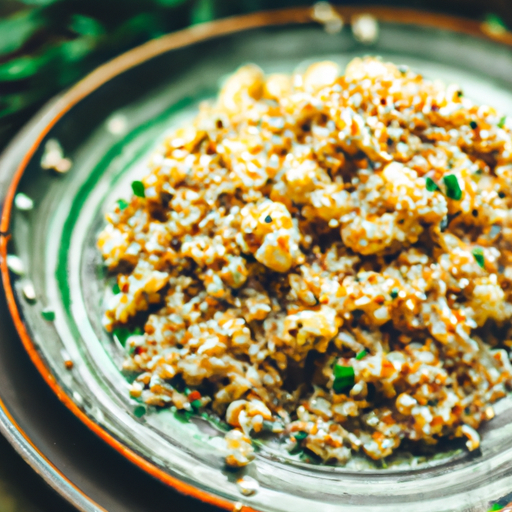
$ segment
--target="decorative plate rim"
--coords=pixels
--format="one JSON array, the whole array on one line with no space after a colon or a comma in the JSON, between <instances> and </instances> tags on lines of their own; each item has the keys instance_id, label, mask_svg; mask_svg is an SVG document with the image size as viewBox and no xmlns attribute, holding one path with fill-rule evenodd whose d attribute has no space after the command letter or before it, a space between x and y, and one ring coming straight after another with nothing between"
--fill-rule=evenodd
<instances>
[{"instance_id":1,"label":"decorative plate rim","mask_svg":"<svg viewBox=\"0 0 512 512\"><path fill-rule=\"evenodd\" d=\"M161 54L202 41L243 31L268 26L309 23L313 22L309 6L262 12L227 18L187 28L148 42L124 53L97 68L60 97L57 101L53 101L36 114L33 119L50 118L40 130L19 164L7 189L0 219L0 270L8 308L21 341L32 362L59 400L81 421L99 437L127 459L145 472L181 493L226 510L249 512L259 512L253 508L216 495L185 482L161 469L125 445L81 410L65 392L47 366L37 349L23 321L15 296L7 264L7 248L10 237L9 230L13 202L19 182L28 164L44 138L62 117L83 99L113 78ZM360 14L372 14L380 21L431 27L462 33L512 46L512 34L507 32L491 36L482 32L479 22L465 18L405 8L343 6L335 8L345 19ZM11 415L5 403L0 399L0 429L5 435L8 431L7 425L14 428L34 453L76 493L101 512L105 510L86 495L57 468L35 445ZM29 130L23 130L10 144L0 158L1 167L29 133ZM46 472L41 475L53 488L70 501L69 491L56 484ZM11 434L7 436L11 443L26 460L30 458ZM35 469L40 469L40 463L28 460Z\"/></svg>"}]
</instances>

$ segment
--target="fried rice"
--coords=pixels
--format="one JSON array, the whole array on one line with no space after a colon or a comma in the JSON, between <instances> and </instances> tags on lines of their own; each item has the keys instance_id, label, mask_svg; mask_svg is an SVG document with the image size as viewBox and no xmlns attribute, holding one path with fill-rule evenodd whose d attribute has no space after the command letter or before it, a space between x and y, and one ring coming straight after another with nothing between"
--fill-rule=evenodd
<instances>
[{"instance_id":1,"label":"fried rice","mask_svg":"<svg viewBox=\"0 0 512 512\"><path fill-rule=\"evenodd\" d=\"M202 104L195 120L166 138L149 163L148 175L132 185L135 192L128 203L120 201L108 214L97 244L108 268L118 281L107 302L103 323L108 332L129 328L123 370L138 374L130 389L131 396L149 405L218 415L232 428L226 435L226 463L242 467L254 458L253 438L272 435L290 450L301 448L329 463L346 464L356 451L376 460L390 456L401 444L435 445L442 439L464 438L469 451L480 447L479 425L494 416L493 403L505 396L512 383L509 348L512 344L512 189L512 125L492 107L474 104L457 86L430 81L409 69L371 58L353 60L343 73L334 62L316 62L303 73L266 75L255 64L242 67L227 80L216 101Z\"/></svg>"}]
</instances>

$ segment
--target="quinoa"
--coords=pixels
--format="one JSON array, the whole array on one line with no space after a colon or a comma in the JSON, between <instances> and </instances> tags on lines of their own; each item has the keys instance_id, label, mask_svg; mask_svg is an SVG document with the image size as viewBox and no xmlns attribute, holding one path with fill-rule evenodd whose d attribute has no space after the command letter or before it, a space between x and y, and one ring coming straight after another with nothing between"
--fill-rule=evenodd
<instances>
[{"instance_id":1,"label":"quinoa","mask_svg":"<svg viewBox=\"0 0 512 512\"><path fill-rule=\"evenodd\" d=\"M110 211L97 243L109 270L117 276L116 292L109 297L103 321L108 332L129 328L123 370L137 373L130 395L150 405L218 414L232 428L226 436L227 464L241 467L255 458L251 439L265 433L280 439L285 447L307 449L325 462L344 464L358 451L375 460L389 456L406 440L414 445L435 445L442 439L464 438L469 451L479 447L478 426L494 416L492 404L506 395L512 379L508 348L512 345L512 143L510 125L494 108L473 103L456 87L433 82L404 67L368 58L352 60L343 74L334 62L317 62L303 73L266 75L255 65L244 66L228 79L216 101L201 105L195 121L169 135L149 162L149 173L133 186L135 195Z\"/></svg>"}]
</instances>

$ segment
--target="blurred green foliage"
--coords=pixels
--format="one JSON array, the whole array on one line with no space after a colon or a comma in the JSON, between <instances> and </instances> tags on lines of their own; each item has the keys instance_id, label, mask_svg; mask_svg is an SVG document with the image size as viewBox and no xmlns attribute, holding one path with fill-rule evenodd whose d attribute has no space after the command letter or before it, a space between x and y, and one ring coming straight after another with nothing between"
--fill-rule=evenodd
<instances>
[{"instance_id":1,"label":"blurred green foliage","mask_svg":"<svg viewBox=\"0 0 512 512\"><path fill-rule=\"evenodd\" d=\"M193 24L228 15L273 7L274 2L267 0L97 0L5 0L0 5L0 135L14 124L21 113L29 107L38 105L52 95L78 79L100 63L131 47L174 30ZM279 2L282 7L297 2Z\"/></svg>"},{"instance_id":2,"label":"blurred green foliage","mask_svg":"<svg viewBox=\"0 0 512 512\"><path fill-rule=\"evenodd\" d=\"M265 9L281 8L314 3L306 0L0 0L0 147L9 139L34 110L50 97L77 80L102 62L140 43L192 24L204 22L217 18ZM381 0L365 1L334 0L334 3L384 3L412 7L429 8L445 10L447 5L454 11L467 15L480 13L478 0L403 0L391 1ZM485 8L489 9L488 1Z\"/></svg>"}]
</instances>

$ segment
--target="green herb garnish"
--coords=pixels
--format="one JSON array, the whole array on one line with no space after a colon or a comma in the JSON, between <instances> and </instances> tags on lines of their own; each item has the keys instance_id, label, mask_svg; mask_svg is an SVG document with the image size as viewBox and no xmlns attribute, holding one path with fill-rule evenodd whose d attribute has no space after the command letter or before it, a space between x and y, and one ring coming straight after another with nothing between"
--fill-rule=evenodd
<instances>
[{"instance_id":1,"label":"green herb garnish","mask_svg":"<svg viewBox=\"0 0 512 512\"><path fill-rule=\"evenodd\" d=\"M397 298L399 293L397 289L396 288L394 289L390 292L390 296L392 299L396 299Z\"/></svg>"},{"instance_id":2,"label":"green herb garnish","mask_svg":"<svg viewBox=\"0 0 512 512\"><path fill-rule=\"evenodd\" d=\"M474 249L473 249L472 253L478 265L482 268L484 268L485 264L485 260L483 250L483 249L478 247Z\"/></svg>"},{"instance_id":3,"label":"green herb garnish","mask_svg":"<svg viewBox=\"0 0 512 512\"><path fill-rule=\"evenodd\" d=\"M175 410L174 409L173 414L176 419L182 423L189 423L191 418L194 416L194 413L190 411L187 411L183 409L179 410Z\"/></svg>"},{"instance_id":4,"label":"green herb garnish","mask_svg":"<svg viewBox=\"0 0 512 512\"><path fill-rule=\"evenodd\" d=\"M334 392L338 394L346 392L350 390L354 385L355 381L355 377L354 368L351 366L344 366L336 364L334 367L334 377L333 388Z\"/></svg>"},{"instance_id":5,"label":"green herb garnish","mask_svg":"<svg viewBox=\"0 0 512 512\"><path fill-rule=\"evenodd\" d=\"M265 223L271 223L272 221L272 219L270 215L267 215L265 218Z\"/></svg>"},{"instance_id":6,"label":"green herb garnish","mask_svg":"<svg viewBox=\"0 0 512 512\"><path fill-rule=\"evenodd\" d=\"M446 195L450 198L456 200L460 200L462 196L462 192L457 178L454 174L450 174L443 177L443 180L446 187Z\"/></svg>"},{"instance_id":7,"label":"green herb garnish","mask_svg":"<svg viewBox=\"0 0 512 512\"><path fill-rule=\"evenodd\" d=\"M140 181L133 181L131 185L134 194L139 197L144 198L145 196L145 189L144 184Z\"/></svg>"},{"instance_id":8,"label":"green herb garnish","mask_svg":"<svg viewBox=\"0 0 512 512\"><path fill-rule=\"evenodd\" d=\"M115 283L112 288L112 292L117 295L118 294L121 292L120 288L118 284L119 283Z\"/></svg>"},{"instance_id":9,"label":"green herb garnish","mask_svg":"<svg viewBox=\"0 0 512 512\"><path fill-rule=\"evenodd\" d=\"M355 360L361 360L369 353L364 349L358 353L355 358L357 359Z\"/></svg>"},{"instance_id":10,"label":"green herb garnish","mask_svg":"<svg viewBox=\"0 0 512 512\"><path fill-rule=\"evenodd\" d=\"M129 329L125 328L118 328L113 330L113 335L123 347L125 347L127 339L132 334Z\"/></svg>"},{"instance_id":11,"label":"green herb garnish","mask_svg":"<svg viewBox=\"0 0 512 512\"><path fill-rule=\"evenodd\" d=\"M146 409L144 406L140 405L136 407L135 406L134 412L133 410L135 416L138 418L140 418L146 414Z\"/></svg>"},{"instance_id":12,"label":"green herb garnish","mask_svg":"<svg viewBox=\"0 0 512 512\"><path fill-rule=\"evenodd\" d=\"M43 310L41 312L41 317L47 321L54 321L55 319L55 315L54 311L47 309Z\"/></svg>"},{"instance_id":13,"label":"green herb garnish","mask_svg":"<svg viewBox=\"0 0 512 512\"><path fill-rule=\"evenodd\" d=\"M129 205L130 204L126 201L122 199L116 200L120 210L122 210L126 209Z\"/></svg>"},{"instance_id":14,"label":"green herb garnish","mask_svg":"<svg viewBox=\"0 0 512 512\"><path fill-rule=\"evenodd\" d=\"M501 510L505 507L497 503L494 503L488 510L488 512L496 512Z\"/></svg>"},{"instance_id":15,"label":"green herb garnish","mask_svg":"<svg viewBox=\"0 0 512 512\"><path fill-rule=\"evenodd\" d=\"M199 410L202 406L202 404L200 400L195 400L191 402L191 406L195 411Z\"/></svg>"},{"instance_id":16,"label":"green herb garnish","mask_svg":"<svg viewBox=\"0 0 512 512\"><path fill-rule=\"evenodd\" d=\"M427 177L426 180L426 186L427 190L432 192L438 190L439 190L439 186L429 177Z\"/></svg>"},{"instance_id":17,"label":"green herb garnish","mask_svg":"<svg viewBox=\"0 0 512 512\"><path fill-rule=\"evenodd\" d=\"M504 128L506 121L506 116L503 116L499 121L497 125L500 128Z\"/></svg>"},{"instance_id":18,"label":"green herb garnish","mask_svg":"<svg viewBox=\"0 0 512 512\"><path fill-rule=\"evenodd\" d=\"M478 128L478 123L475 121L473 120L469 122L470 126L473 130L474 130Z\"/></svg>"},{"instance_id":19,"label":"green herb garnish","mask_svg":"<svg viewBox=\"0 0 512 512\"><path fill-rule=\"evenodd\" d=\"M299 442L307 438L308 437L308 433L304 431L299 431L293 434L293 435L297 442Z\"/></svg>"}]
</instances>

